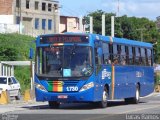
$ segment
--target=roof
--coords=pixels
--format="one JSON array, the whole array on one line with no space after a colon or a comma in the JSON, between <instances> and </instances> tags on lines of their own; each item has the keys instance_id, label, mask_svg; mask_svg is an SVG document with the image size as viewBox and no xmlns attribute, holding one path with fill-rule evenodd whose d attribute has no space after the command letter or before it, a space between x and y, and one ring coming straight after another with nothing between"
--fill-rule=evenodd
<instances>
[{"instance_id":1,"label":"roof","mask_svg":"<svg viewBox=\"0 0 160 120\"><path fill-rule=\"evenodd\" d=\"M0 78L4 78L11 77L15 77L13 76L0 76Z\"/></svg>"},{"instance_id":2,"label":"roof","mask_svg":"<svg viewBox=\"0 0 160 120\"><path fill-rule=\"evenodd\" d=\"M111 37L113 41L112 40L113 43L122 44L128 45L139 46L152 48L153 46L151 43L143 42L135 40L132 40L124 38L120 38L114 37L112 38L111 36L104 36L96 34L84 33L78 33L68 32L61 35L87 35L96 39L96 37L99 37L99 39L104 41L109 42L111 41ZM50 35L54 35L52 34L47 34ZM43 35L42 35L40 36L45 36Z\"/></svg>"},{"instance_id":3,"label":"roof","mask_svg":"<svg viewBox=\"0 0 160 120\"><path fill-rule=\"evenodd\" d=\"M27 66L31 64L31 62L29 61L0 61L0 63L9 65L13 66L11 65L16 66Z\"/></svg>"},{"instance_id":4,"label":"roof","mask_svg":"<svg viewBox=\"0 0 160 120\"><path fill-rule=\"evenodd\" d=\"M77 18L79 17L71 16L66 16L62 15L59 17L71 18Z\"/></svg>"}]
</instances>

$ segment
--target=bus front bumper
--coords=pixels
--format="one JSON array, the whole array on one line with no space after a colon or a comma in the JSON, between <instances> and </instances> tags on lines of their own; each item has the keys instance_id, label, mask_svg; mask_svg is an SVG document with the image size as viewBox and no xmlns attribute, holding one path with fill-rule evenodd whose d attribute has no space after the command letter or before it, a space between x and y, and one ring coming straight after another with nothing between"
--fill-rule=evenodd
<instances>
[{"instance_id":1,"label":"bus front bumper","mask_svg":"<svg viewBox=\"0 0 160 120\"><path fill-rule=\"evenodd\" d=\"M49 101L64 102L92 102L96 101L94 99L94 89L92 88L85 91L79 92L63 93L48 92L42 91L36 88L35 91L36 97L36 101Z\"/></svg>"}]
</instances>

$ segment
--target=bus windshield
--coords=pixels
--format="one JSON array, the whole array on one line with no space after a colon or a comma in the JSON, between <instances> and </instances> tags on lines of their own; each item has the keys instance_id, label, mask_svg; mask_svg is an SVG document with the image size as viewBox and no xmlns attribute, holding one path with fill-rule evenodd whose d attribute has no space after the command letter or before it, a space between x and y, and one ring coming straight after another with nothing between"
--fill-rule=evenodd
<instances>
[{"instance_id":1,"label":"bus windshield","mask_svg":"<svg viewBox=\"0 0 160 120\"><path fill-rule=\"evenodd\" d=\"M44 77L78 77L89 76L91 75L93 71L91 55L92 55L91 48L92 47L84 46L80 46L74 45L72 46L54 46L48 47L38 48L37 53L38 51L37 62L37 74Z\"/></svg>"}]
</instances>

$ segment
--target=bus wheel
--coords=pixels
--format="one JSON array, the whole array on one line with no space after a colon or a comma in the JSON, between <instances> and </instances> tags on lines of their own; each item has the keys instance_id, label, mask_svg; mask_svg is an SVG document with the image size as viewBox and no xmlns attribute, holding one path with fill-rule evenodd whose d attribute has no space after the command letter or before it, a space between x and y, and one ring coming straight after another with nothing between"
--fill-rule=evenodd
<instances>
[{"instance_id":1,"label":"bus wheel","mask_svg":"<svg viewBox=\"0 0 160 120\"><path fill-rule=\"evenodd\" d=\"M139 103L140 93L139 85L137 85L136 90L135 96L132 100L134 105L135 104L138 104Z\"/></svg>"},{"instance_id":2,"label":"bus wheel","mask_svg":"<svg viewBox=\"0 0 160 120\"><path fill-rule=\"evenodd\" d=\"M108 94L107 88L105 86L104 89L102 97L102 101L99 102L99 107L104 108L108 107L107 106Z\"/></svg>"},{"instance_id":3,"label":"bus wheel","mask_svg":"<svg viewBox=\"0 0 160 120\"><path fill-rule=\"evenodd\" d=\"M49 101L49 107L52 108L56 108L54 109L59 108L60 104L59 102Z\"/></svg>"},{"instance_id":4,"label":"bus wheel","mask_svg":"<svg viewBox=\"0 0 160 120\"><path fill-rule=\"evenodd\" d=\"M135 97L131 98L125 98L125 101L128 105L129 103L134 104L138 104L139 102L140 96L140 92L139 85L137 85L135 95Z\"/></svg>"}]
</instances>

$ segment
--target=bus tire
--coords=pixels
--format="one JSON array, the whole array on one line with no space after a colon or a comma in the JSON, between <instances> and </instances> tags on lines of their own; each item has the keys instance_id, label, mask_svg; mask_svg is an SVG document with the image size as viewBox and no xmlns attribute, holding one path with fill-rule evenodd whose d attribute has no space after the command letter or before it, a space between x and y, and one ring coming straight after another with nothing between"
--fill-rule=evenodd
<instances>
[{"instance_id":1,"label":"bus tire","mask_svg":"<svg viewBox=\"0 0 160 120\"><path fill-rule=\"evenodd\" d=\"M51 108L55 108L55 109L59 108L60 104L59 102L50 101L48 102L49 104L50 109Z\"/></svg>"},{"instance_id":2,"label":"bus tire","mask_svg":"<svg viewBox=\"0 0 160 120\"><path fill-rule=\"evenodd\" d=\"M139 103L140 95L140 89L138 84L136 87L135 96L132 98L125 98L125 102L128 104L131 104L129 103L134 104L138 104Z\"/></svg>"},{"instance_id":3,"label":"bus tire","mask_svg":"<svg viewBox=\"0 0 160 120\"><path fill-rule=\"evenodd\" d=\"M139 102L140 96L140 92L139 85L136 86L136 91L135 96L136 97L132 98L132 103L134 104L138 104Z\"/></svg>"},{"instance_id":4,"label":"bus tire","mask_svg":"<svg viewBox=\"0 0 160 120\"><path fill-rule=\"evenodd\" d=\"M106 87L105 86L103 92L102 97L102 101L98 102L100 108L106 108L107 106L108 95L108 91Z\"/></svg>"}]
</instances>

